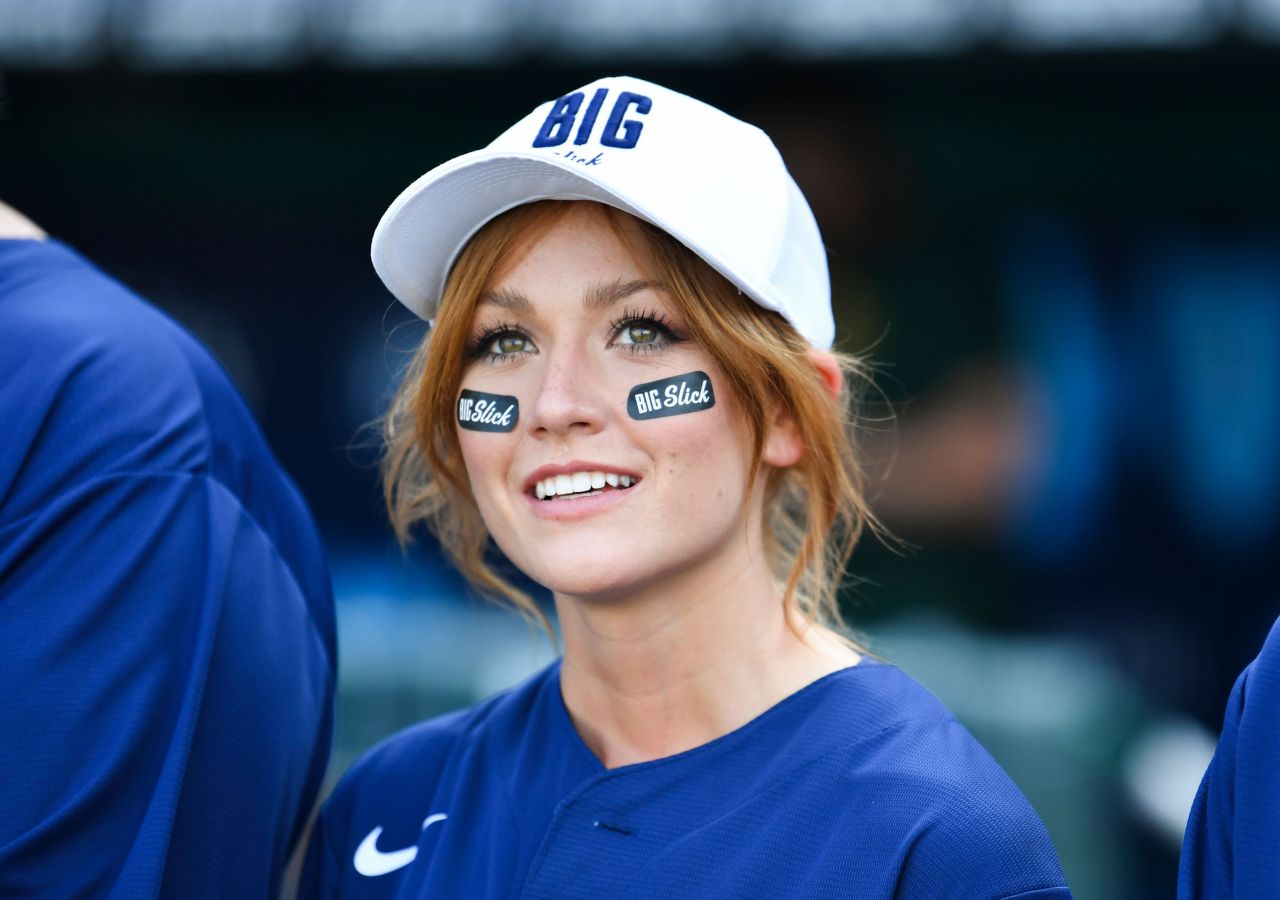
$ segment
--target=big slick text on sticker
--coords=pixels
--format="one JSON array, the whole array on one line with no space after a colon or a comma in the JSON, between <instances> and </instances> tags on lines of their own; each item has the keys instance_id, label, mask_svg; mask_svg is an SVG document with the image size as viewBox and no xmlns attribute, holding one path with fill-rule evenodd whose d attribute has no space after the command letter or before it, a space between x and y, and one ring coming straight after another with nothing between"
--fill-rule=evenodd
<instances>
[{"instance_id":1,"label":"big slick text on sticker","mask_svg":"<svg viewBox=\"0 0 1280 900\"><path fill-rule=\"evenodd\" d=\"M459 402L459 418L462 422L501 426L508 426L512 424L511 420L514 404L507 405L505 409L500 411L497 403L481 399L461 398Z\"/></svg>"},{"instance_id":2,"label":"big slick text on sticker","mask_svg":"<svg viewBox=\"0 0 1280 900\"><path fill-rule=\"evenodd\" d=\"M673 408L682 406L707 404L710 400L708 380L704 378L699 389L691 389L686 385L669 385L661 392L656 388L635 395L637 413L643 415L661 408Z\"/></svg>"}]
</instances>

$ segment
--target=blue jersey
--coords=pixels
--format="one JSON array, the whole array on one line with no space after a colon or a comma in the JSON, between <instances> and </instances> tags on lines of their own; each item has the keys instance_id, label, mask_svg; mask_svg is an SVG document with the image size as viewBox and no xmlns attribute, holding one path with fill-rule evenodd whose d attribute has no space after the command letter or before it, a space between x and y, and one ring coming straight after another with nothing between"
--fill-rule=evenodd
<instances>
[{"instance_id":1,"label":"blue jersey","mask_svg":"<svg viewBox=\"0 0 1280 900\"><path fill-rule=\"evenodd\" d=\"M1220 741L1193 803L1183 843L1179 875L1179 897L1183 900L1213 900L1218 897L1257 900L1280 897L1280 622L1276 623L1257 658L1242 672L1229 697Z\"/></svg>"},{"instance_id":2,"label":"blue jersey","mask_svg":"<svg viewBox=\"0 0 1280 900\"><path fill-rule=\"evenodd\" d=\"M332 596L322 547L304 502L274 459L230 381L202 347L171 321L55 241L0 239L0 698L0 896L275 898L286 858L317 792L329 753L335 662Z\"/></svg>"},{"instance_id":3,"label":"blue jersey","mask_svg":"<svg viewBox=\"0 0 1280 900\"><path fill-rule=\"evenodd\" d=\"M866 661L810 684L737 730L698 748L659 760L606 770L577 734L561 699L558 662L522 685L475 708L418 725L376 747L355 764L326 802L309 846L300 896L363 898L780 898L1038 898L1070 898L1054 849L1040 820L1004 772L934 697L893 666Z\"/></svg>"}]
</instances>

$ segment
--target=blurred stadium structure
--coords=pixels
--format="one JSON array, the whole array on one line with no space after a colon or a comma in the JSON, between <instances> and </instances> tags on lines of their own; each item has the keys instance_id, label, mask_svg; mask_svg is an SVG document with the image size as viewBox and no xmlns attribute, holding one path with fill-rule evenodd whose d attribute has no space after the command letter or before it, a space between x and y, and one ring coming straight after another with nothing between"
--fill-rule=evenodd
<instances>
[{"instance_id":1,"label":"blurred stadium structure","mask_svg":"<svg viewBox=\"0 0 1280 900\"><path fill-rule=\"evenodd\" d=\"M871 543L858 550L846 610L874 647L941 695L1005 765L1046 819L1080 898L1170 897L1179 832L1233 676L1257 650L1280 600L1280 166L1280 47L1280 0L804 0L789 2L554 0L0 0L0 195L168 310L202 336L232 372L315 509L329 543L339 604L342 681L335 775L372 742L415 719L474 701L543 664L553 647L520 620L475 601L424 537L406 559L392 546L378 506L374 420L420 332L377 283L364 255L374 222L399 189L429 167L482 144L534 104L607 71L630 70L710 100L768 129L811 199L828 244L844 348L871 348L899 424L871 423L864 446L870 466L889 473L877 489L879 511L914 549L901 557Z\"/></svg>"},{"instance_id":2,"label":"blurred stadium structure","mask_svg":"<svg viewBox=\"0 0 1280 900\"><path fill-rule=\"evenodd\" d=\"M316 61L375 66L415 64L492 65L528 57L578 61L613 60L618 54L646 60L729 61L762 49L788 60L820 60L867 54L947 54L987 45L1022 50L1199 46L1229 35L1265 42L1280 40L1280 1L1268 0L909 0L889 4L872 0L654 0L641 4L604 0L478 0L462 3L439 0L5 0L0 6L0 58L17 64L74 69L113 59L141 67L194 68L282 67Z\"/></svg>"}]
</instances>

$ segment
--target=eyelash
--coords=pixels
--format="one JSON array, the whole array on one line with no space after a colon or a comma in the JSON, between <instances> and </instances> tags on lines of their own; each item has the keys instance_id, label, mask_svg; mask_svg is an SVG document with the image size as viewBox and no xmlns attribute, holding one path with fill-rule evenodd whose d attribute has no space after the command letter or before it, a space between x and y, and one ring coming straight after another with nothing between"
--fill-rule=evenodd
<instances>
[{"instance_id":1,"label":"eyelash","mask_svg":"<svg viewBox=\"0 0 1280 900\"><path fill-rule=\"evenodd\" d=\"M489 346L498 338L509 334L519 336L529 340L524 331L517 325L505 322L501 322L487 327L477 336L470 343L466 350L468 357L479 360L480 359L495 363L508 362L526 355L533 351L524 351L513 353L488 352L485 348Z\"/></svg>"},{"instance_id":2,"label":"eyelash","mask_svg":"<svg viewBox=\"0 0 1280 900\"><path fill-rule=\"evenodd\" d=\"M688 339L678 332L668 317L658 309L635 311L624 308L622 315L611 323L609 327L611 345L634 354L645 354ZM497 339L507 335L517 335L528 341L528 335L520 326L504 321L488 326L470 342L465 351L469 358L496 363L509 362L537 351L522 351L511 353L504 353L485 350ZM624 328L637 324L645 324L653 326L661 338L661 342L621 344L614 342Z\"/></svg>"},{"instance_id":3,"label":"eyelash","mask_svg":"<svg viewBox=\"0 0 1280 900\"><path fill-rule=\"evenodd\" d=\"M668 317L661 311L655 308L642 311L636 311L624 308L622 315L610 324L611 342L627 327L636 324L644 324L653 326L661 338L661 342L653 342L641 344L612 344L612 346L620 348L627 352L638 354L649 353L686 340L685 336L678 332Z\"/></svg>"}]
</instances>

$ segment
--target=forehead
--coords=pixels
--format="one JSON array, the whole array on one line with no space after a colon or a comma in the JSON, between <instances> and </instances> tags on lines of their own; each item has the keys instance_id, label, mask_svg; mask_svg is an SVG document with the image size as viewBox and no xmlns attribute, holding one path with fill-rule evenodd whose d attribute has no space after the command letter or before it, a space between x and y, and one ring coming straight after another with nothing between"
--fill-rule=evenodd
<instances>
[{"instance_id":1,"label":"forehead","mask_svg":"<svg viewBox=\"0 0 1280 900\"><path fill-rule=\"evenodd\" d=\"M532 216L515 236L506 257L489 278L480 299L481 304L501 297L503 290L522 283L553 289L591 282L600 283L656 280L648 243L643 227L631 215L588 201L567 202L557 216Z\"/></svg>"}]
</instances>

